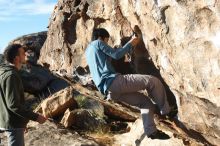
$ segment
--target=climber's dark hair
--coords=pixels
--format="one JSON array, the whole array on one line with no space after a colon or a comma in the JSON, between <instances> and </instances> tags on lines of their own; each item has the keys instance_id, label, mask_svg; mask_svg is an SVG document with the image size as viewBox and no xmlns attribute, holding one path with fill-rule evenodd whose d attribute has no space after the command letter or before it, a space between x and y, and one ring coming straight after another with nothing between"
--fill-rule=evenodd
<instances>
[{"instance_id":1,"label":"climber's dark hair","mask_svg":"<svg viewBox=\"0 0 220 146\"><path fill-rule=\"evenodd\" d=\"M97 28L93 30L92 37L92 41L97 40L99 37L104 40L105 38L109 38L110 36L107 30L103 28Z\"/></svg>"},{"instance_id":2,"label":"climber's dark hair","mask_svg":"<svg viewBox=\"0 0 220 146\"><path fill-rule=\"evenodd\" d=\"M19 55L19 48L20 48L23 46L19 44L12 44L10 45L9 45L5 48L4 53L4 57L7 62L12 63L13 63L13 62L15 58L15 57Z\"/></svg>"}]
</instances>

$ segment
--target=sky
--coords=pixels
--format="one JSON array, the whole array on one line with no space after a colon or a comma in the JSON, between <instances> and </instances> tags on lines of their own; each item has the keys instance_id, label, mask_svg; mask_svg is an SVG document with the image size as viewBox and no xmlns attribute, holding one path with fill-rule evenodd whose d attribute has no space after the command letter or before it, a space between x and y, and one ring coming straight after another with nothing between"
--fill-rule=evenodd
<instances>
[{"instance_id":1,"label":"sky","mask_svg":"<svg viewBox=\"0 0 220 146\"><path fill-rule=\"evenodd\" d=\"M32 33L34 33L47 30L47 27L49 23L49 19L54 7L58 0L0 0L0 53L2 53L9 42L14 39L20 36Z\"/></svg>"}]
</instances>

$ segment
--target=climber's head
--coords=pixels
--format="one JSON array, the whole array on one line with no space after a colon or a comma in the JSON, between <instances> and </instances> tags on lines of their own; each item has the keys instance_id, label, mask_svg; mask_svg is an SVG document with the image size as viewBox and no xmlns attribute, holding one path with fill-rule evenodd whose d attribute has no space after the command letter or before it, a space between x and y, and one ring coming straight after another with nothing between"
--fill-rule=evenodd
<instances>
[{"instance_id":1,"label":"climber's head","mask_svg":"<svg viewBox=\"0 0 220 146\"><path fill-rule=\"evenodd\" d=\"M103 28L97 28L96 30L95 28L92 34L92 41L99 39L107 43L109 39L110 36L107 30Z\"/></svg>"}]
</instances>

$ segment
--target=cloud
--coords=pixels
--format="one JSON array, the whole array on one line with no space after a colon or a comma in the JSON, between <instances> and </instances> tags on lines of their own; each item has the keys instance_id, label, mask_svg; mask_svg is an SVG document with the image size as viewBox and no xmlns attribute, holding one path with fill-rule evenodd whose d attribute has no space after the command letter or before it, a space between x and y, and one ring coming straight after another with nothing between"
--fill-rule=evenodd
<instances>
[{"instance_id":1,"label":"cloud","mask_svg":"<svg viewBox=\"0 0 220 146\"><path fill-rule=\"evenodd\" d=\"M23 16L34 15L48 14L52 13L54 7L57 2L56 0L0 0L0 21L6 21L10 20L19 19L23 17Z\"/></svg>"}]
</instances>

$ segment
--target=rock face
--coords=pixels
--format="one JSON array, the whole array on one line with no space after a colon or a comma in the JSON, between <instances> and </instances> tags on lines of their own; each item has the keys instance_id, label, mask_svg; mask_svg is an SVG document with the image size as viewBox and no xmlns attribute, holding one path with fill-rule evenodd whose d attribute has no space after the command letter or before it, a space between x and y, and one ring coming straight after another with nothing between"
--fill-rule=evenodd
<instances>
[{"instance_id":1,"label":"rock face","mask_svg":"<svg viewBox=\"0 0 220 146\"><path fill-rule=\"evenodd\" d=\"M69 86L69 85L66 81L61 79L55 74L51 72L46 68L38 64L31 63L26 61L26 65L23 65L22 67L19 71L22 81L25 93L26 92L30 92L28 93L34 94L40 98L44 98L50 96L50 95L59 91Z\"/></svg>"},{"instance_id":2,"label":"rock face","mask_svg":"<svg viewBox=\"0 0 220 146\"><path fill-rule=\"evenodd\" d=\"M100 145L96 142L92 140L81 136L76 132L74 132L70 130L65 129L61 126L58 124L50 122L47 122L43 124L42 125L35 122L29 122L28 126L27 127L28 132L26 133L25 134L25 145L28 146L40 146L38 145L47 146L86 146L96 146ZM7 145L7 140L6 135L0 134L1 138L2 138L2 142L1 144L5 146Z\"/></svg>"},{"instance_id":3,"label":"rock face","mask_svg":"<svg viewBox=\"0 0 220 146\"><path fill-rule=\"evenodd\" d=\"M17 43L25 46L30 49L31 49L36 52L37 57L39 58L40 51L47 37L47 31L42 31L44 32L41 32L25 35L17 38L10 42L11 43Z\"/></svg>"},{"instance_id":4,"label":"rock face","mask_svg":"<svg viewBox=\"0 0 220 146\"><path fill-rule=\"evenodd\" d=\"M120 45L120 39L131 35L136 24L140 29L143 39L143 43L139 50L134 51L134 61L140 70L136 70L137 73L149 73L147 62L150 62L166 83L174 94L177 100L180 120L192 129L200 133L209 141L214 144L218 145L217 141L220 137L219 101L220 95L220 45L219 41L220 33L220 1L214 0L151 0L147 1L143 0L114 0L110 1L100 0L59 0L52 15L48 33L48 37L42 49L40 60L43 63L49 63L52 70L67 70L67 74L72 75L73 70L77 65L85 66L86 62L83 54L90 40L92 31L95 27L105 27L111 34L110 45Z\"/></svg>"},{"instance_id":5,"label":"rock face","mask_svg":"<svg viewBox=\"0 0 220 146\"><path fill-rule=\"evenodd\" d=\"M4 55L2 54L0 54L0 63L3 63L4 61Z\"/></svg>"},{"instance_id":6,"label":"rock face","mask_svg":"<svg viewBox=\"0 0 220 146\"><path fill-rule=\"evenodd\" d=\"M67 87L66 91L65 89L64 89L54 94L50 97L43 101L41 105L42 109L43 115L47 117L53 117L58 116L64 113L68 108L72 108L73 109L77 107L76 102L74 99L75 92L71 87Z\"/></svg>"}]
</instances>

